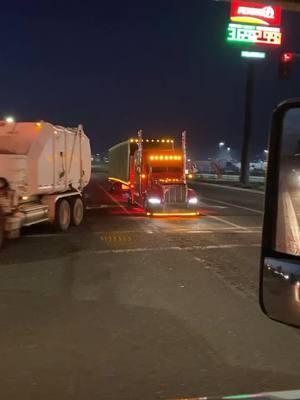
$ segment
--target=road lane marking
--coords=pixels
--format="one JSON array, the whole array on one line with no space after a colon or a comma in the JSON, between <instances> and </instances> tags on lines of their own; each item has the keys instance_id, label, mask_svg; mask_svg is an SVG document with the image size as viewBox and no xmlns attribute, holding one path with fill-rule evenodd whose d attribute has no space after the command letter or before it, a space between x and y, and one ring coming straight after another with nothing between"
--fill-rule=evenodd
<instances>
[{"instance_id":1,"label":"road lane marking","mask_svg":"<svg viewBox=\"0 0 300 400\"><path fill-rule=\"evenodd\" d=\"M245 234L257 233L261 233L261 229L257 230L250 229L246 229L244 230L227 230L223 232L227 234L228 233ZM223 230L215 230L217 231L209 230L202 230L200 231L187 231L183 233L194 234L200 234L207 233L211 234L216 233L222 233Z\"/></svg>"},{"instance_id":2,"label":"road lane marking","mask_svg":"<svg viewBox=\"0 0 300 400\"><path fill-rule=\"evenodd\" d=\"M209 216L207 217L215 220L216 220L225 224L227 224L237 229L242 230L248 229L246 228L248 227L244 227L240 225L233 223L224 219L220 217L214 216Z\"/></svg>"},{"instance_id":3,"label":"road lane marking","mask_svg":"<svg viewBox=\"0 0 300 400\"><path fill-rule=\"evenodd\" d=\"M199 246L201 245L195 246L177 246L145 248L146 247L140 248L116 249L108 249L88 251L82 250L84 251L75 251L74 253L85 255L88 254L110 254L133 253L150 252L173 251L185 251L202 250L227 249L257 247L261 247L261 243L255 243L253 244L227 244L213 245Z\"/></svg>"},{"instance_id":4,"label":"road lane marking","mask_svg":"<svg viewBox=\"0 0 300 400\"><path fill-rule=\"evenodd\" d=\"M245 229L247 230L238 231L238 230L233 232L233 233L240 234L249 234L253 233L260 234L261 232L261 230L251 230Z\"/></svg>"},{"instance_id":5,"label":"road lane marking","mask_svg":"<svg viewBox=\"0 0 300 400\"><path fill-rule=\"evenodd\" d=\"M232 283L228 277L224 276L217 266L213 265L207 260L198 258L199 257L194 257L194 260L199 263L202 264L202 268L203 268L208 271L212 274L216 276L222 283L224 285L235 292L236 293L244 298L250 299L253 301L254 298L257 302L257 294L251 291L233 284Z\"/></svg>"},{"instance_id":6,"label":"road lane marking","mask_svg":"<svg viewBox=\"0 0 300 400\"><path fill-rule=\"evenodd\" d=\"M151 252L174 251L183 251L206 250L228 249L243 248L257 248L261 247L261 243L256 243L252 244L226 244L218 245L196 246L174 246L166 247L144 248L140 248L118 249L110 249L81 252L81 254L113 254L134 253L138 253L145 252L143 253Z\"/></svg>"},{"instance_id":7,"label":"road lane marking","mask_svg":"<svg viewBox=\"0 0 300 400\"><path fill-rule=\"evenodd\" d=\"M172 231L168 230L161 230L160 233L167 233L171 235L178 233L187 234L203 234L210 233L208 234L225 233L260 233L262 228L258 226L259 227L248 227L242 230L240 228L230 227L219 228L194 230L188 229L177 229ZM98 235L102 236L110 234L111 235L120 235L133 234L133 233L137 234L141 234L145 233L149 235L154 235L155 233L154 231L146 230L147 231L141 230L132 230L122 231L116 230L118 231L110 231L112 232L104 231L86 232L87 234L92 235ZM46 234L25 234L21 237L26 238L42 238L61 237L70 236L74 233L69 232L64 234L60 233ZM82 231L77 233L82 234Z\"/></svg>"},{"instance_id":8,"label":"road lane marking","mask_svg":"<svg viewBox=\"0 0 300 400\"><path fill-rule=\"evenodd\" d=\"M201 198L205 199L209 201L212 201L217 203L226 205L228 206L237 208L249 211L260 214L262 215L263 213L264 212L256 209L255 209L247 207L241 206L231 203L226 202L213 199L211 198L203 197Z\"/></svg>"},{"instance_id":9,"label":"road lane marking","mask_svg":"<svg viewBox=\"0 0 300 400\"><path fill-rule=\"evenodd\" d=\"M207 209L207 208L220 209L226 209L230 208L228 206L224 206L210 205L206 203L201 202L203 203L199 205L202 206L200 207Z\"/></svg>"},{"instance_id":10,"label":"road lane marking","mask_svg":"<svg viewBox=\"0 0 300 400\"><path fill-rule=\"evenodd\" d=\"M257 247L261 247L261 244L259 243L257 244L227 244L215 245L199 246L193 246L195 247L199 247L199 249L209 250L212 249L225 249L238 248Z\"/></svg>"},{"instance_id":11,"label":"road lane marking","mask_svg":"<svg viewBox=\"0 0 300 400\"><path fill-rule=\"evenodd\" d=\"M215 188L226 189L253 193L263 195L265 194L264 191L259 191L254 189L250 189L237 187L226 185L216 184L212 183L200 182L192 182L192 184L194 184L197 186L203 186L201 185L208 187L212 186Z\"/></svg>"},{"instance_id":12,"label":"road lane marking","mask_svg":"<svg viewBox=\"0 0 300 400\"><path fill-rule=\"evenodd\" d=\"M108 234L104 235L102 235L100 236L100 240L106 242L127 242L132 241L132 240L131 236L126 235L114 234L106 235Z\"/></svg>"},{"instance_id":13,"label":"road lane marking","mask_svg":"<svg viewBox=\"0 0 300 400\"><path fill-rule=\"evenodd\" d=\"M183 233L192 234L196 234L211 233L209 234L216 232L220 233L223 230L221 229L216 229L215 231L210 229L204 229L202 230L183 230L178 233ZM224 227L225 231L224 233L228 233L228 231L233 229L235 228L231 228L227 229L225 228Z\"/></svg>"},{"instance_id":14,"label":"road lane marking","mask_svg":"<svg viewBox=\"0 0 300 400\"><path fill-rule=\"evenodd\" d=\"M194 257L194 260L198 262L204 263L207 261L198 257Z\"/></svg>"},{"instance_id":15,"label":"road lane marking","mask_svg":"<svg viewBox=\"0 0 300 400\"><path fill-rule=\"evenodd\" d=\"M213 232L213 233L217 232L217 233L225 231L235 231L240 230L240 227L237 228L233 226L228 226L224 227L215 227L209 228L211 227L198 229L186 228L182 228L163 230L163 229L159 232L166 232L170 234L177 233L198 233ZM248 227L248 226L244 229L252 229L250 230L256 229L260 229L261 231L262 227L260 226L254 226Z\"/></svg>"},{"instance_id":16,"label":"road lane marking","mask_svg":"<svg viewBox=\"0 0 300 400\"><path fill-rule=\"evenodd\" d=\"M282 223L277 223L276 242L276 250L286 253L291 254L300 255L300 236L298 219L295 210L290 193L288 191L284 191L279 198L279 215L278 220Z\"/></svg>"}]
</instances>

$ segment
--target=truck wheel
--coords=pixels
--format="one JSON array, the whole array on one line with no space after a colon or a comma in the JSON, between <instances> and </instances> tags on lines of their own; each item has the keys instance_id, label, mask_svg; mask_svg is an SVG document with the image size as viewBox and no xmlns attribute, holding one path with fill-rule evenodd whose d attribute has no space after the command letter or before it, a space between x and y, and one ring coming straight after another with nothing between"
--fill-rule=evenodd
<instances>
[{"instance_id":1,"label":"truck wheel","mask_svg":"<svg viewBox=\"0 0 300 400\"><path fill-rule=\"evenodd\" d=\"M84 214L84 207L82 199L80 197L76 197L72 202L72 224L76 226L79 226L82 222Z\"/></svg>"},{"instance_id":2,"label":"truck wheel","mask_svg":"<svg viewBox=\"0 0 300 400\"><path fill-rule=\"evenodd\" d=\"M60 231L65 231L69 228L71 220L71 208L69 203L66 199L62 199L57 203L56 210L55 223L57 227Z\"/></svg>"}]
</instances>

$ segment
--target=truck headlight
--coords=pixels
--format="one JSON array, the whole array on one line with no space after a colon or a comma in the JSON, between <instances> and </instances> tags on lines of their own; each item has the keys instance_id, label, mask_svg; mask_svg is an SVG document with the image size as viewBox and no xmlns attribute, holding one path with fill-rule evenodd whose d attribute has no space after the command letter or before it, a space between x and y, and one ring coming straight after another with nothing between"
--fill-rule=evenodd
<instances>
[{"instance_id":1,"label":"truck headlight","mask_svg":"<svg viewBox=\"0 0 300 400\"><path fill-rule=\"evenodd\" d=\"M156 205L161 204L161 199L157 197L150 197L148 200L149 203L153 205Z\"/></svg>"},{"instance_id":2,"label":"truck headlight","mask_svg":"<svg viewBox=\"0 0 300 400\"><path fill-rule=\"evenodd\" d=\"M191 197L188 201L188 203L194 205L198 203L198 198L196 197Z\"/></svg>"}]
</instances>

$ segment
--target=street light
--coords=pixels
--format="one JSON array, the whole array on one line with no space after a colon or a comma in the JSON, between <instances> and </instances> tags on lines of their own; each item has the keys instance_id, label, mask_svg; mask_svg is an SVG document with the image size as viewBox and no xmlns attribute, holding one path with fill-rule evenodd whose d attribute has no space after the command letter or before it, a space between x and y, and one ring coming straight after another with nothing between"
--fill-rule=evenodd
<instances>
[{"instance_id":1,"label":"street light","mask_svg":"<svg viewBox=\"0 0 300 400\"><path fill-rule=\"evenodd\" d=\"M224 147L225 143L223 142L219 142L219 148L220 148Z\"/></svg>"},{"instance_id":2,"label":"street light","mask_svg":"<svg viewBox=\"0 0 300 400\"><path fill-rule=\"evenodd\" d=\"M8 123L13 123L15 121L13 117L11 116L9 116L5 118L5 121Z\"/></svg>"},{"instance_id":3,"label":"street light","mask_svg":"<svg viewBox=\"0 0 300 400\"><path fill-rule=\"evenodd\" d=\"M231 150L231 148L229 147L227 147L227 152L230 152Z\"/></svg>"},{"instance_id":4,"label":"street light","mask_svg":"<svg viewBox=\"0 0 300 400\"><path fill-rule=\"evenodd\" d=\"M264 151L265 157L266 162L268 160L268 156L269 152L266 148Z\"/></svg>"}]
</instances>

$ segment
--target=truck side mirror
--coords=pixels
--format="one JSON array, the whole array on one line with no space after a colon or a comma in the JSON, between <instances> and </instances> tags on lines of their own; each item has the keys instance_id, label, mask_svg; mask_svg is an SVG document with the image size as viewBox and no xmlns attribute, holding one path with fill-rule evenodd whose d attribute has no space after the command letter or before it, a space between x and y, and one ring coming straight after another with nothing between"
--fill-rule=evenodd
<instances>
[{"instance_id":1,"label":"truck side mirror","mask_svg":"<svg viewBox=\"0 0 300 400\"><path fill-rule=\"evenodd\" d=\"M300 327L300 99L283 102L274 112L269 147L269 155L266 190L261 262L260 287L260 303L263 310L270 318L289 325Z\"/></svg>"}]
</instances>

